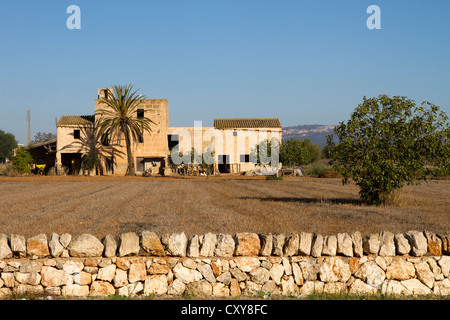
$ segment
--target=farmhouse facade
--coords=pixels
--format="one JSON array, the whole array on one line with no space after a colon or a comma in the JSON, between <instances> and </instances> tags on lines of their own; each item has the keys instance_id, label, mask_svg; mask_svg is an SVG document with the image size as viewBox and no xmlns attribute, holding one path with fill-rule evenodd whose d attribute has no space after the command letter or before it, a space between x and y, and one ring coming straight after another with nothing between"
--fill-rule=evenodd
<instances>
[{"instance_id":1,"label":"farmhouse facade","mask_svg":"<svg viewBox=\"0 0 450 320\"><path fill-rule=\"evenodd\" d=\"M143 117L150 118L154 123L151 127L151 132L144 132L136 141L132 141L132 155L135 162L136 173L141 174L147 170L154 174L170 174L169 164L179 161L186 163L191 157L186 156L192 152L207 158L214 169L214 173L239 173L250 170L255 169L255 165L251 160L252 150L262 141L275 139L280 143L282 139L282 127L278 118L235 119L214 119L214 127L203 127L202 122L195 122L194 127L169 127L168 99L142 99L136 111L136 117ZM120 137L113 138L107 134L99 135L97 125L101 120L99 114L80 116L62 116L57 123L56 170L58 174L64 173L73 174L81 171L82 155L90 155L98 157L101 163L100 170L97 174L125 174L127 169L127 158L125 140ZM109 94L109 89L98 89L98 97L95 101L95 112L105 107L99 100Z\"/></svg>"}]
</instances>

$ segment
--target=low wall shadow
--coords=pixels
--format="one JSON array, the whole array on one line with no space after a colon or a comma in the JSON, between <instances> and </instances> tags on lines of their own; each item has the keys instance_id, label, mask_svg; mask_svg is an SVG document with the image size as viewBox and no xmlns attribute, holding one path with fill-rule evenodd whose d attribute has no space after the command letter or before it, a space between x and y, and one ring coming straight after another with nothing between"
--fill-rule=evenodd
<instances>
[{"instance_id":1,"label":"low wall shadow","mask_svg":"<svg viewBox=\"0 0 450 320\"><path fill-rule=\"evenodd\" d=\"M342 198L317 198L295 197L275 197L271 196L267 197L250 197L246 196L244 197L239 197L239 199L246 200L272 201L277 202L289 202L312 203L314 204L319 203L345 204L362 205L365 203L360 199Z\"/></svg>"}]
</instances>

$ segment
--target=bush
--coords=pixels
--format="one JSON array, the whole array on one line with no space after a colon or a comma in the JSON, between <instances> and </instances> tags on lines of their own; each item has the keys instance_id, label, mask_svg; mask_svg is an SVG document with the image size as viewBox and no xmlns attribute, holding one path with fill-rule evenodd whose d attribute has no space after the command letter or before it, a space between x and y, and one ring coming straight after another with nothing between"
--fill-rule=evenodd
<instances>
[{"instance_id":1,"label":"bush","mask_svg":"<svg viewBox=\"0 0 450 320\"><path fill-rule=\"evenodd\" d=\"M321 151L318 145L311 143L310 139L301 140L293 138L285 141L280 145L279 159L281 163L286 166L295 166L308 164L316 161L320 159L321 155Z\"/></svg>"},{"instance_id":2,"label":"bush","mask_svg":"<svg viewBox=\"0 0 450 320\"><path fill-rule=\"evenodd\" d=\"M322 172L327 171L331 171L332 169L331 167L318 163L312 164L312 167L307 172L308 175L317 176L319 176Z\"/></svg>"},{"instance_id":3,"label":"bush","mask_svg":"<svg viewBox=\"0 0 450 320\"><path fill-rule=\"evenodd\" d=\"M81 165L83 169L87 171L91 171L101 166L101 163L98 157L87 155L83 155L81 161Z\"/></svg>"},{"instance_id":4,"label":"bush","mask_svg":"<svg viewBox=\"0 0 450 320\"><path fill-rule=\"evenodd\" d=\"M12 163L8 163L4 164L0 163L0 176L4 176L13 177L18 175L17 171L13 168L13 164Z\"/></svg>"},{"instance_id":5,"label":"bush","mask_svg":"<svg viewBox=\"0 0 450 320\"><path fill-rule=\"evenodd\" d=\"M33 159L30 153L23 147L19 147L16 151L16 154L13 159L13 167L17 172L22 174L31 172L31 167L30 167L33 162Z\"/></svg>"}]
</instances>

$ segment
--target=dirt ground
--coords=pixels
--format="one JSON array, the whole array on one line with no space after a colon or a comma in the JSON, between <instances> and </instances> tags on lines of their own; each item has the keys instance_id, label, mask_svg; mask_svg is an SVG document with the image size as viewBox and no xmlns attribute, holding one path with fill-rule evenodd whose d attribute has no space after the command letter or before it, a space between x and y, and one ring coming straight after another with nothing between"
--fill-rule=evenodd
<instances>
[{"instance_id":1,"label":"dirt ground","mask_svg":"<svg viewBox=\"0 0 450 320\"><path fill-rule=\"evenodd\" d=\"M10 234L14 233L29 237L42 233L66 233L74 234L89 233L101 238L110 233L118 235L123 232L150 230L159 234L183 231L187 234L254 232L258 233L299 232L316 232L324 235L359 231L364 235L386 230L396 233L415 229L443 233L450 231L450 180L435 180L415 186L405 186L397 203L393 205L376 207L363 204L359 201L357 185L342 186L341 179L299 178L286 178L282 181L269 181L259 177L162 178L126 177L32 177L0 178L0 233Z\"/></svg>"}]
</instances>

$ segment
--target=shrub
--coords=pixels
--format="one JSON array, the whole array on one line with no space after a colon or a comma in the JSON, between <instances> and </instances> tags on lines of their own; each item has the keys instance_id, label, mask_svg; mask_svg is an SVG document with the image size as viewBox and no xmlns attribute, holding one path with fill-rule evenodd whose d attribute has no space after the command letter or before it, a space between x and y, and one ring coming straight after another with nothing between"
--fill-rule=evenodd
<instances>
[{"instance_id":1,"label":"shrub","mask_svg":"<svg viewBox=\"0 0 450 320\"><path fill-rule=\"evenodd\" d=\"M98 157L92 156L86 154L82 156L81 161L81 165L84 170L91 171L97 168L98 167L100 167L101 163Z\"/></svg>"},{"instance_id":2,"label":"shrub","mask_svg":"<svg viewBox=\"0 0 450 320\"><path fill-rule=\"evenodd\" d=\"M17 172L22 174L26 173L30 173L31 169L30 166L33 162L33 159L30 153L23 147L18 147L20 148L16 149L16 154L13 159L13 167Z\"/></svg>"}]
</instances>

